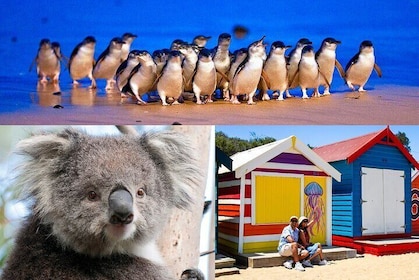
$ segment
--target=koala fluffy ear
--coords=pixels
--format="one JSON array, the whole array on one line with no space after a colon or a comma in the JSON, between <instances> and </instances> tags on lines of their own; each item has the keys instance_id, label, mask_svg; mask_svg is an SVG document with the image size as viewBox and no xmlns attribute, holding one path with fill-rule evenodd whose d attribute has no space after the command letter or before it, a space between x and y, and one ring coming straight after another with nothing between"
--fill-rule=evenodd
<instances>
[{"instance_id":1,"label":"koala fluffy ear","mask_svg":"<svg viewBox=\"0 0 419 280\"><path fill-rule=\"evenodd\" d=\"M168 173L170 177L172 187L174 192L172 196L173 205L179 208L186 208L197 201L198 196L197 194L198 184L202 183L203 172L200 170L196 152L188 138L183 134L171 131L160 132L148 133L144 136L148 145L149 150L155 160L162 162L164 166L164 172Z\"/></svg>"},{"instance_id":2,"label":"koala fluffy ear","mask_svg":"<svg viewBox=\"0 0 419 280\"><path fill-rule=\"evenodd\" d=\"M30 156L35 160L53 158L68 148L70 144L70 141L68 137L63 137L63 135L51 134L46 135L39 135L33 136L27 139L20 141L17 146L17 153Z\"/></svg>"}]
</instances>

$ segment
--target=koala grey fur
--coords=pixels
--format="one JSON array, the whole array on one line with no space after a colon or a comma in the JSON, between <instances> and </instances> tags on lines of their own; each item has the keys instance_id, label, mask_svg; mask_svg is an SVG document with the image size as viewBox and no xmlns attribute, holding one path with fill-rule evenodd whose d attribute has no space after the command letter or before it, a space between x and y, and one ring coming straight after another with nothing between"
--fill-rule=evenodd
<instances>
[{"instance_id":1,"label":"koala grey fur","mask_svg":"<svg viewBox=\"0 0 419 280\"><path fill-rule=\"evenodd\" d=\"M198 199L190 195L200 182L202 175L190 144L184 135L170 131L146 133L140 136L90 136L72 129L67 129L60 133L33 136L20 142L17 147L18 152L28 157L17 179L17 184L32 202L31 213L18 235L3 272L1 279L174 279L174 275L166 268L156 252L155 241L172 208L176 207L186 209ZM117 193L123 193L114 202L111 198ZM126 214L123 218L118 216L121 211ZM121 202L122 206L113 206Z\"/></svg>"}]
</instances>

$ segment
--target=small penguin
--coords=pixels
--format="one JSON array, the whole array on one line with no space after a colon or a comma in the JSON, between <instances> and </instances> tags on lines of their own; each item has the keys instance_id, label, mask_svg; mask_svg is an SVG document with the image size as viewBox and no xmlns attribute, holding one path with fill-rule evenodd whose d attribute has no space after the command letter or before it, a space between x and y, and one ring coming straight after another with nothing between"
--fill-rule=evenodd
<instances>
[{"instance_id":1,"label":"small penguin","mask_svg":"<svg viewBox=\"0 0 419 280\"><path fill-rule=\"evenodd\" d=\"M129 54L127 59L123 62L121 64L118 68L116 72L115 78L117 87L118 89L121 93L121 97L125 97L125 93L123 91L124 86L127 84L130 74L134 67L138 65L140 62L141 57L140 56L141 52L138 50L131 50Z\"/></svg>"},{"instance_id":2,"label":"small penguin","mask_svg":"<svg viewBox=\"0 0 419 280\"><path fill-rule=\"evenodd\" d=\"M40 83L47 83L49 78L53 83L58 83L61 67L60 61L61 59L61 52L57 53L51 43L49 39L42 39L40 42L38 51L35 59L37 66L37 73Z\"/></svg>"},{"instance_id":3,"label":"small penguin","mask_svg":"<svg viewBox=\"0 0 419 280\"><path fill-rule=\"evenodd\" d=\"M188 43L180 39L176 39L172 41L170 48L171 51L176 50L178 51L180 47L185 45L188 44Z\"/></svg>"},{"instance_id":4,"label":"small penguin","mask_svg":"<svg viewBox=\"0 0 419 280\"><path fill-rule=\"evenodd\" d=\"M248 49L246 48L241 48L239 49L234 51L232 55L230 69L228 73L228 77L229 81L232 81L233 79L234 74L239 66L245 59L247 56ZM231 92L231 87L232 83L230 83L229 85L229 89Z\"/></svg>"},{"instance_id":5,"label":"small penguin","mask_svg":"<svg viewBox=\"0 0 419 280\"><path fill-rule=\"evenodd\" d=\"M301 88L303 94L302 99L308 99L307 90L309 88L313 88L314 90L313 96L319 96L318 89L320 82L320 77L323 76L319 70L319 67L315 59L315 54L313 46L307 45L303 47L301 54L301 58L299 63L298 68L291 82L292 84L295 80L299 81L297 85Z\"/></svg>"},{"instance_id":6,"label":"small penguin","mask_svg":"<svg viewBox=\"0 0 419 280\"><path fill-rule=\"evenodd\" d=\"M157 84L157 90L160 97L162 101L162 105L166 106L169 105L166 101L166 98L173 98L174 100L173 105L180 104L178 100L182 93L183 89L182 63L181 54L179 51L171 51L167 62L162 71L161 75L158 79Z\"/></svg>"},{"instance_id":7,"label":"small penguin","mask_svg":"<svg viewBox=\"0 0 419 280\"><path fill-rule=\"evenodd\" d=\"M73 85L76 86L79 84L77 80L87 77L91 80L90 88L96 88L96 81L94 77L93 78L94 57L96 41L93 36L87 36L84 40L77 45L72 52L69 60L68 67L71 77L73 81Z\"/></svg>"},{"instance_id":8,"label":"small penguin","mask_svg":"<svg viewBox=\"0 0 419 280\"><path fill-rule=\"evenodd\" d=\"M206 45L209 39L210 41L211 37L211 36L198 35L196 36L195 36L192 42L192 44L196 45L199 49L200 50L202 50Z\"/></svg>"},{"instance_id":9,"label":"small penguin","mask_svg":"<svg viewBox=\"0 0 419 280\"><path fill-rule=\"evenodd\" d=\"M195 45L190 44L186 44L181 46L180 46L179 50L184 56L182 66L184 81L184 91L187 92L191 92L193 91L192 86L192 78L197 65L198 59L198 55L199 51L197 46Z\"/></svg>"},{"instance_id":10,"label":"small penguin","mask_svg":"<svg viewBox=\"0 0 419 280\"><path fill-rule=\"evenodd\" d=\"M137 100L137 105L146 104L146 102L142 100L141 95L151 91L152 90L157 78L157 67L151 55L147 51L143 50L144 51L138 51L139 64L134 67L127 79L128 81L126 85L123 89L123 92L133 93Z\"/></svg>"},{"instance_id":11,"label":"small penguin","mask_svg":"<svg viewBox=\"0 0 419 280\"><path fill-rule=\"evenodd\" d=\"M216 88L217 78L217 74L214 63L212 59L211 52L205 48L200 51L195 73L193 77L192 88L193 86L193 91L197 100L196 104L202 104L200 96L208 96L205 102L213 102L212 98L212 94L213 94Z\"/></svg>"},{"instance_id":12,"label":"small penguin","mask_svg":"<svg viewBox=\"0 0 419 280\"><path fill-rule=\"evenodd\" d=\"M130 33L124 33L122 37L122 40L126 43L122 45L121 54L121 62L125 61L128 57L130 50L131 45L133 41L137 38L137 35Z\"/></svg>"},{"instance_id":13,"label":"small penguin","mask_svg":"<svg viewBox=\"0 0 419 280\"><path fill-rule=\"evenodd\" d=\"M299 39L294 49L292 49L288 56L288 62L287 60L288 67L288 71L289 89L297 87L298 83L298 80L295 80L294 83L291 83L291 80L295 75L298 69L298 65L300 61L302 49L307 45L311 45L312 43L309 39L305 38L300 38L302 39ZM287 97L289 95L288 91L287 93Z\"/></svg>"},{"instance_id":14,"label":"small penguin","mask_svg":"<svg viewBox=\"0 0 419 280\"><path fill-rule=\"evenodd\" d=\"M270 82L268 88L273 91L273 95L274 97L278 96L276 100L284 100L283 95L288 87L287 64L285 55L285 51L292 46L286 45L281 41L276 41L272 43L270 51L267 59L264 66L264 70ZM287 97L291 97L288 94Z\"/></svg>"},{"instance_id":15,"label":"small penguin","mask_svg":"<svg viewBox=\"0 0 419 280\"><path fill-rule=\"evenodd\" d=\"M342 42L333 38L329 37L324 39L320 48L315 55L316 60L319 66L319 70L323 73L326 80L322 77L320 77L320 85L324 86L324 90L323 95L330 95L330 89L328 85L332 83L333 77L334 68L336 67L341 77L343 78L345 74L343 68L339 62L336 58L336 47Z\"/></svg>"},{"instance_id":16,"label":"small penguin","mask_svg":"<svg viewBox=\"0 0 419 280\"><path fill-rule=\"evenodd\" d=\"M169 49L162 49L160 50L155 50L152 55L153 59L157 66L157 75L160 75L163 68L167 61L170 51Z\"/></svg>"},{"instance_id":17,"label":"small penguin","mask_svg":"<svg viewBox=\"0 0 419 280\"><path fill-rule=\"evenodd\" d=\"M230 68L231 60L231 55L229 49L231 41L231 35L227 33L221 33L218 38L218 42L217 46L213 49L213 53L212 55L215 66L218 73L217 76L217 89L221 89L223 93L224 100L229 100L229 81L226 80L224 76L228 76L228 72Z\"/></svg>"},{"instance_id":18,"label":"small penguin","mask_svg":"<svg viewBox=\"0 0 419 280\"><path fill-rule=\"evenodd\" d=\"M347 64L345 70L345 80L348 86L353 90L355 90L354 84L359 86L358 91L361 92L365 92L364 87L369 78L374 68L379 77L382 77L382 72L379 66L375 62L374 50L372 42L367 39L360 44L359 51Z\"/></svg>"},{"instance_id":19,"label":"small penguin","mask_svg":"<svg viewBox=\"0 0 419 280\"><path fill-rule=\"evenodd\" d=\"M126 43L119 37L114 37L110 42L108 46L99 56L93 69L93 75L95 79L106 79L107 83L106 86L106 90L110 90L114 88L115 84L114 77L117 69L121 63L121 55L122 45Z\"/></svg>"},{"instance_id":20,"label":"small penguin","mask_svg":"<svg viewBox=\"0 0 419 280\"><path fill-rule=\"evenodd\" d=\"M261 79L264 62L266 59L266 53L265 46L263 42L265 35L260 40L253 42L248 48L248 53L245 59L239 66L236 70L232 82L232 100L231 100L233 104L240 104L237 98L238 95L243 94L247 94L249 97L247 103L250 105L255 104L253 98L257 89L260 79Z\"/></svg>"}]
</instances>

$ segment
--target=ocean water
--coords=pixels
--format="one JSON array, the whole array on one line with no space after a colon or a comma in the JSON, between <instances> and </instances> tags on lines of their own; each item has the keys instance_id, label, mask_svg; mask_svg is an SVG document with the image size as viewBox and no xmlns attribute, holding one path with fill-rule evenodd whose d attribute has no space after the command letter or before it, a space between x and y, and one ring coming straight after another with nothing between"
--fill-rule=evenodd
<instances>
[{"instance_id":1,"label":"ocean water","mask_svg":"<svg viewBox=\"0 0 419 280\"><path fill-rule=\"evenodd\" d=\"M38 92L36 87L37 79L35 68L30 73L29 68L36 55L40 39L45 38L60 42L63 54L69 57L74 47L88 35L94 36L97 41L95 55L96 59L112 38L130 31L138 36L131 48L151 51L169 47L174 39L192 40L195 35L201 34L213 37L206 46L211 48L216 45L218 35L224 32L233 34L231 51L248 45L265 34L268 52L270 43L279 40L294 46L298 39L305 37L312 41L315 49L319 48L322 40L327 37L333 37L342 41L337 50L337 58L344 67L350 59L358 50L360 43L364 40L371 40L375 47L376 62L381 68L384 74L380 80L374 71L366 87L368 89L382 84L419 86L419 62L418 58L419 34L419 2L414 0L398 1L393 0L317 1L217 1L139 1L135 2L120 0L96 2L91 0L79 1L39 1L2 2L3 15L0 19L0 94L0 111L13 110L9 96L19 100L19 106L25 107L38 100L30 97ZM68 71L63 64L60 79L60 91L69 91L72 86ZM233 27L240 24L248 29L247 35L241 39L234 36ZM336 70L332 89L342 90L343 83ZM103 95L105 82L99 80L98 96ZM83 85L90 85L87 79Z\"/></svg>"}]
</instances>

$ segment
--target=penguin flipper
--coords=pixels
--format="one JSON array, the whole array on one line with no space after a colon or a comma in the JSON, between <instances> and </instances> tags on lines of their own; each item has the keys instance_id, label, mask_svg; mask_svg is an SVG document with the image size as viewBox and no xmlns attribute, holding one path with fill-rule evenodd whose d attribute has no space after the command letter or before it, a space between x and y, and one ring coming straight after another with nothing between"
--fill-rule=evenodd
<instances>
[{"instance_id":1,"label":"penguin flipper","mask_svg":"<svg viewBox=\"0 0 419 280\"><path fill-rule=\"evenodd\" d=\"M115 77L116 76L117 78L124 70L127 66L128 64L128 60L124 60L119 66L116 71Z\"/></svg>"},{"instance_id":2,"label":"penguin flipper","mask_svg":"<svg viewBox=\"0 0 419 280\"><path fill-rule=\"evenodd\" d=\"M382 76L382 72L380 67L375 63L374 64L374 69L379 77L381 78Z\"/></svg>"},{"instance_id":3,"label":"penguin flipper","mask_svg":"<svg viewBox=\"0 0 419 280\"><path fill-rule=\"evenodd\" d=\"M342 66L336 58L335 60L335 67L336 67L338 71L340 76L344 79L345 77L345 72Z\"/></svg>"},{"instance_id":4,"label":"penguin flipper","mask_svg":"<svg viewBox=\"0 0 419 280\"><path fill-rule=\"evenodd\" d=\"M329 88L330 88L331 84L330 86L330 83L324 74L325 73L322 73L319 69L319 74L325 81Z\"/></svg>"},{"instance_id":5,"label":"penguin flipper","mask_svg":"<svg viewBox=\"0 0 419 280\"><path fill-rule=\"evenodd\" d=\"M297 82L299 79L299 71L297 70L292 78L289 82L288 87L290 87L295 83L293 82Z\"/></svg>"},{"instance_id":6,"label":"penguin flipper","mask_svg":"<svg viewBox=\"0 0 419 280\"><path fill-rule=\"evenodd\" d=\"M216 72L220 74L227 82L231 82L230 81L228 77L225 73L223 73L220 71L216 69Z\"/></svg>"},{"instance_id":7,"label":"penguin flipper","mask_svg":"<svg viewBox=\"0 0 419 280\"><path fill-rule=\"evenodd\" d=\"M267 88L270 88L270 80L266 72L262 69L261 76L261 77L266 85Z\"/></svg>"}]
</instances>

